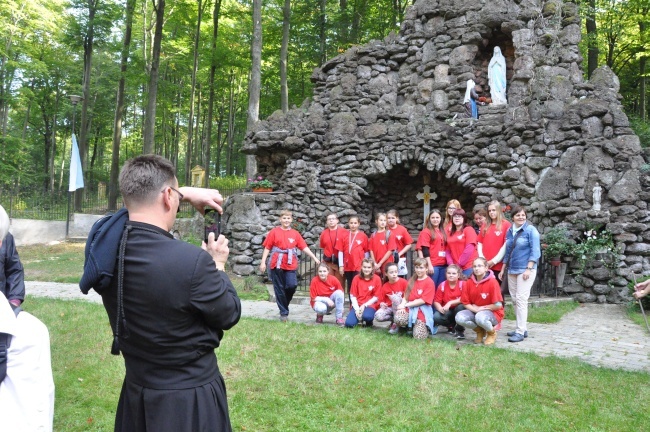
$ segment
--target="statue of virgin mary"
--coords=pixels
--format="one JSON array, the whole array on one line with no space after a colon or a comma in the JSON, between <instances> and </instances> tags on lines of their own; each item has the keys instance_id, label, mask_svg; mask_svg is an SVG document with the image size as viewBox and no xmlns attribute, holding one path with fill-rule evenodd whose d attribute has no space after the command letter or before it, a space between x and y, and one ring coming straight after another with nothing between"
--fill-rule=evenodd
<instances>
[{"instance_id":1,"label":"statue of virgin mary","mask_svg":"<svg viewBox=\"0 0 650 432\"><path fill-rule=\"evenodd\" d=\"M500 105L507 104L506 93L506 65L505 58L502 54L500 49L497 45L494 49L494 53L488 67L488 81L490 88L490 93L493 105Z\"/></svg>"}]
</instances>

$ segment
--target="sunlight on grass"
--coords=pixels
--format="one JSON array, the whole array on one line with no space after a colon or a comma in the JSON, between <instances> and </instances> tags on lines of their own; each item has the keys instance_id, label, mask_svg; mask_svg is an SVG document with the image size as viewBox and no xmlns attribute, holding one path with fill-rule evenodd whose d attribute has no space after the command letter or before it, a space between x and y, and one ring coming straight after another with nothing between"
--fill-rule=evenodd
<instances>
[{"instance_id":1,"label":"sunlight on grass","mask_svg":"<svg viewBox=\"0 0 650 432\"><path fill-rule=\"evenodd\" d=\"M574 301L560 301L555 304L530 305L528 309L528 322L533 323L540 323L547 324L559 322L563 316L579 307L579 303ZM513 304L506 304L505 319L512 320L516 320Z\"/></svg>"},{"instance_id":2,"label":"sunlight on grass","mask_svg":"<svg viewBox=\"0 0 650 432\"><path fill-rule=\"evenodd\" d=\"M217 353L221 370L227 384L233 429L252 431L317 431L322 430L349 431L511 430L556 431L563 430L638 431L647 429L647 407L650 403L650 388L647 374L597 368L577 361L470 345L458 345L451 340L431 339L424 342L362 328L346 330L330 326L311 326L243 318L236 327L227 332ZM53 365L56 386L55 431L110 431L124 373L122 358L109 355L111 333L103 306L82 302L29 297L24 306L47 324L51 332Z\"/></svg>"},{"instance_id":3,"label":"sunlight on grass","mask_svg":"<svg viewBox=\"0 0 650 432\"><path fill-rule=\"evenodd\" d=\"M70 243L66 242L53 245L39 245L21 246L18 250L25 272L25 279L31 281L57 282L68 283L78 283L83 272L84 252L85 243Z\"/></svg>"}]
</instances>

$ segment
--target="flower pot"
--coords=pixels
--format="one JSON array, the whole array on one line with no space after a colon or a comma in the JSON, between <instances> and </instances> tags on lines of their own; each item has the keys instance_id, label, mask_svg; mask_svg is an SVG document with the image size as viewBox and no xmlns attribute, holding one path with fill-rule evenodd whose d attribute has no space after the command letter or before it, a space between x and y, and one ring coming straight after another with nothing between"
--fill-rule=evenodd
<instances>
[{"instance_id":1,"label":"flower pot","mask_svg":"<svg viewBox=\"0 0 650 432\"><path fill-rule=\"evenodd\" d=\"M257 193L266 193L271 192L274 190L271 188L252 188L252 192Z\"/></svg>"},{"instance_id":2,"label":"flower pot","mask_svg":"<svg viewBox=\"0 0 650 432\"><path fill-rule=\"evenodd\" d=\"M561 260L560 256L550 257L549 261L552 266L560 266L561 262Z\"/></svg>"}]
</instances>

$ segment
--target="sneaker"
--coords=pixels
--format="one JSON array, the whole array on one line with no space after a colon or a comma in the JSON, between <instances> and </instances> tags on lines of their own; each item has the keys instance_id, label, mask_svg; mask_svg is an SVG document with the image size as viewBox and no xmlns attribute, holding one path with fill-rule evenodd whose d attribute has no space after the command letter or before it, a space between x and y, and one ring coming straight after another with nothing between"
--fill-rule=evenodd
<instances>
[{"instance_id":1,"label":"sneaker","mask_svg":"<svg viewBox=\"0 0 650 432\"><path fill-rule=\"evenodd\" d=\"M318 324L323 324L323 315L317 315L316 318L315 322Z\"/></svg>"},{"instance_id":2,"label":"sneaker","mask_svg":"<svg viewBox=\"0 0 650 432\"><path fill-rule=\"evenodd\" d=\"M388 333L392 335L397 334L399 331L398 327L396 323L392 323L389 329Z\"/></svg>"},{"instance_id":3,"label":"sneaker","mask_svg":"<svg viewBox=\"0 0 650 432\"><path fill-rule=\"evenodd\" d=\"M516 333L516 331L512 331L507 333L507 336L514 336ZM524 333L523 337L526 338L528 337L528 334L527 329Z\"/></svg>"},{"instance_id":4,"label":"sneaker","mask_svg":"<svg viewBox=\"0 0 650 432\"><path fill-rule=\"evenodd\" d=\"M340 327L343 327L345 323L344 322L343 318L337 318L336 321L336 325Z\"/></svg>"},{"instance_id":5,"label":"sneaker","mask_svg":"<svg viewBox=\"0 0 650 432\"><path fill-rule=\"evenodd\" d=\"M508 341L511 342L520 342L524 340L525 336L518 333L514 333L511 337L508 338Z\"/></svg>"},{"instance_id":6,"label":"sneaker","mask_svg":"<svg viewBox=\"0 0 650 432\"><path fill-rule=\"evenodd\" d=\"M456 335L456 331L454 326L450 326L448 327L447 328L447 333L451 335L451 336L455 336Z\"/></svg>"},{"instance_id":7,"label":"sneaker","mask_svg":"<svg viewBox=\"0 0 650 432\"><path fill-rule=\"evenodd\" d=\"M456 339L460 340L464 340L465 338L465 336L464 331L458 331L455 333Z\"/></svg>"},{"instance_id":8,"label":"sneaker","mask_svg":"<svg viewBox=\"0 0 650 432\"><path fill-rule=\"evenodd\" d=\"M286 315L281 315L280 317L280 321L286 323L288 319L288 316Z\"/></svg>"}]
</instances>

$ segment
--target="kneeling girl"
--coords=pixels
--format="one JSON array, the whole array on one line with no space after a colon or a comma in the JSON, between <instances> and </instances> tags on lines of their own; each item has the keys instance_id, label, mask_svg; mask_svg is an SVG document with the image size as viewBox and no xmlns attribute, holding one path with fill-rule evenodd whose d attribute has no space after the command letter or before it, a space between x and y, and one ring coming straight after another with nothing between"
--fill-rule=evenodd
<instances>
[{"instance_id":1,"label":"kneeling girl","mask_svg":"<svg viewBox=\"0 0 650 432\"><path fill-rule=\"evenodd\" d=\"M360 273L353 278L350 293L351 308L345 322L345 326L353 329L361 320L368 326L372 326L375 315L379 293L381 289L381 280L379 276L374 273L373 264L373 260L369 258L364 258L361 263Z\"/></svg>"},{"instance_id":2,"label":"kneeling girl","mask_svg":"<svg viewBox=\"0 0 650 432\"><path fill-rule=\"evenodd\" d=\"M465 309L457 314L455 318L458 325L472 329L476 332L475 343L479 344L483 343L483 338L487 335L485 339L485 345L490 345L495 343L497 336L495 328L502 320L504 316L503 301L499 284L492 271L487 269L487 259L479 257L473 261L473 274L466 282L461 295L461 301Z\"/></svg>"},{"instance_id":3,"label":"kneeling girl","mask_svg":"<svg viewBox=\"0 0 650 432\"><path fill-rule=\"evenodd\" d=\"M399 277L398 272L398 267L397 263L390 263L385 266L384 271L388 280L382 286L379 298L379 308L375 315L375 319L380 322L393 321L389 329L389 334L397 334L398 328L393 319L398 307L402 302L408 282L404 279Z\"/></svg>"},{"instance_id":4,"label":"kneeling girl","mask_svg":"<svg viewBox=\"0 0 650 432\"><path fill-rule=\"evenodd\" d=\"M311 305L316 313L316 323L323 323L323 316L335 309L336 311L336 324L342 326L344 322L342 316L343 312L344 296L342 286L336 277L329 274L329 265L325 262L321 262L318 267L318 275L311 280L310 287L310 295Z\"/></svg>"},{"instance_id":5,"label":"kneeling girl","mask_svg":"<svg viewBox=\"0 0 650 432\"><path fill-rule=\"evenodd\" d=\"M438 328L434 326L433 311L432 306L435 294L435 286L432 280L427 273L427 260L424 258L417 258L414 263L415 274L410 279L401 304L395 314L395 321L398 326L412 328L414 339L426 339L429 333L436 334Z\"/></svg>"}]
</instances>

